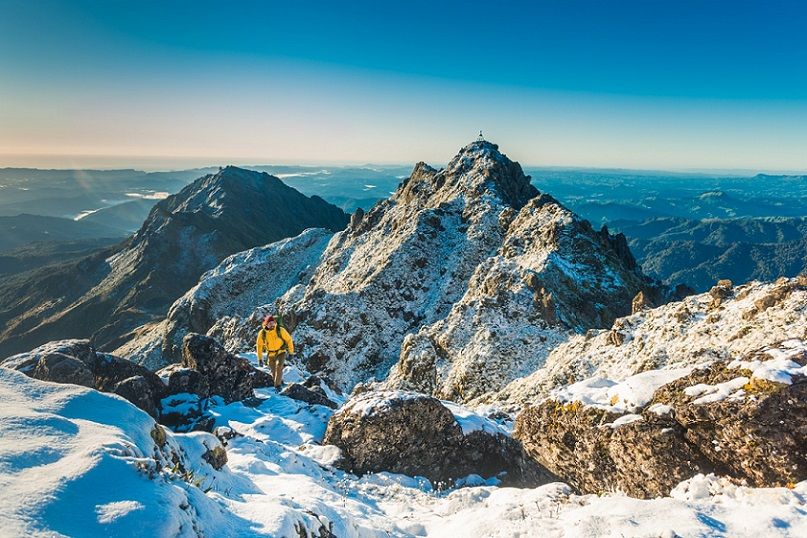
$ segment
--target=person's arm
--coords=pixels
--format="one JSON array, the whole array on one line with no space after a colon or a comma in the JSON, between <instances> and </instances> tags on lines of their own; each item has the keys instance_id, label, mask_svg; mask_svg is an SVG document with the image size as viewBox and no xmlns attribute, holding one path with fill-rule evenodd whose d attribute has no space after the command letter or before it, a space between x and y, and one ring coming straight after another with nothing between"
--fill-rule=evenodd
<instances>
[{"instance_id":1,"label":"person's arm","mask_svg":"<svg viewBox=\"0 0 807 538\"><path fill-rule=\"evenodd\" d=\"M262 361L263 355L263 343L261 337L261 332L259 331L256 341L256 352L259 365Z\"/></svg>"},{"instance_id":2,"label":"person's arm","mask_svg":"<svg viewBox=\"0 0 807 538\"><path fill-rule=\"evenodd\" d=\"M294 344L292 339L290 335L286 329L282 327L281 332L281 336L286 344L288 348L288 354L290 355L294 354Z\"/></svg>"}]
</instances>

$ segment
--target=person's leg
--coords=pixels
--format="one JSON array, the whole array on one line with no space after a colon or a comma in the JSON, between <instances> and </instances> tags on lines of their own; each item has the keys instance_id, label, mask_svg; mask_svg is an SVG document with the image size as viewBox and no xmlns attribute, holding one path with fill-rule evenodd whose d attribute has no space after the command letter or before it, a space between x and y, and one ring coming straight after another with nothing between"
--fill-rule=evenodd
<instances>
[{"instance_id":1,"label":"person's leg","mask_svg":"<svg viewBox=\"0 0 807 538\"><path fill-rule=\"evenodd\" d=\"M283 370L285 364L286 352L279 352L276 357L276 361L274 369L274 382L276 387L282 385Z\"/></svg>"},{"instance_id":2,"label":"person's leg","mask_svg":"<svg viewBox=\"0 0 807 538\"><path fill-rule=\"evenodd\" d=\"M274 383L274 379L275 373L274 375L277 357L274 355L267 353L266 358L266 364L267 364Z\"/></svg>"}]
</instances>

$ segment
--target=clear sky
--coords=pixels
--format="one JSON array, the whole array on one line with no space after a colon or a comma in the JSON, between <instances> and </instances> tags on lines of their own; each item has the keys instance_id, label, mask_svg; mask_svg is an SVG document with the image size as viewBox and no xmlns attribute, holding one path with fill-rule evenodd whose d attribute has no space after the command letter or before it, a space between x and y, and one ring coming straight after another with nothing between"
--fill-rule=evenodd
<instances>
[{"instance_id":1,"label":"clear sky","mask_svg":"<svg viewBox=\"0 0 807 538\"><path fill-rule=\"evenodd\" d=\"M444 162L482 129L512 157L531 165L588 166L683 169L807 170L807 3L798 1L618 0L499 1L309 2L236 1L0 0L0 166L151 166L163 168L228 163Z\"/></svg>"}]
</instances>

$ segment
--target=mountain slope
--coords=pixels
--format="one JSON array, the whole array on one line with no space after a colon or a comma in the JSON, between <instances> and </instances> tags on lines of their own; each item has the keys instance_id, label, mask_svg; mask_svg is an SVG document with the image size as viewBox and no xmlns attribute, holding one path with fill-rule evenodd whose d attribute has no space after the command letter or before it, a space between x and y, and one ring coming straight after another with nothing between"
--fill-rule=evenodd
<instances>
[{"instance_id":1,"label":"mountain slope","mask_svg":"<svg viewBox=\"0 0 807 538\"><path fill-rule=\"evenodd\" d=\"M97 238L93 239L70 240L53 242L49 241L41 241L0 253L0 275L10 275L20 273L55 264L62 264L67 261L86 257L101 249L105 249L121 242L122 238Z\"/></svg>"},{"instance_id":2,"label":"mountain slope","mask_svg":"<svg viewBox=\"0 0 807 538\"><path fill-rule=\"evenodd\" d=\"M118 229L101 224L62 218L27 214L22 214L12 217L0 217L0 252L31 246L32 243L47 242L72 241L94 239L109 238L122 240L126 234Z\"/></svg>"},{"instance_id":3,"label":"mountain slope","mask_svg":"<svg viewBox=\"0 0 807 538\"><path fill-rule=\"evenodd\" d=\"M516 406L539 401L553 389L586 379L620 381L638 373L658 369L667 370L706 364L716 360L730 361L759 349L792 339L807 339L807 277L801 276L793 279L782 278L774 282L752 282L734 287L729 281L723 281L707 293L690 296L684 299L618 319L609 330L593 331L575 337L552 350L544 366L528 376L513 382L497 394L484 396L479 401L504 403Z\"/></svg>"},{"instance_id":4,"label":"mountain slope","mask_svg":"<svg viewBox=\"0 0 807 538\"><path fill-rule=\"evenodd\" d=\"M113 348L119 346L123 336L137 327L162 316L173 301L196 283L200 275L230 254L297 234L310 227L324 227L335 231L344 227L349 217L340 210L317 197L307 197L272 176L228 166L215 174L203 177L156 205L141 228L123 247L94 255L64 267L21 274L0 287L0 318L5 328L0 336L0 357L31 348L46 341L66 337L91 337L99 348Z\"/></svg>"},{"instance_id":5,"label":"mountain slope","mask_svg":"<svg viewBox=\"0 0 807 538\"><path fill-rule=\"evenodd\" d=\"M430 339L445 339L445 343L412 357L404 353L402 363L423 362L427 374L434 356L438 353L449 371L461 355L482 363L494 355L502 357L500 379L508 380L539 364L552 344L563 341L576 331L608 326L616 317L630 312L632 298L641 290L652 301L666 301L666 292L642 274L628 250L624 238L593 230L590 225L532 186L519 165L501 153L496 145L481 140L467 146L440 172L420 162L389 199L379 202L368 214L356 213L348 229L333 237L308 285L291 290L278 300L278 308L294 328L295 339L310 368L327 373L344 389L371 378L384 379L413 341L404 337L415 332L419 350L430 345ZM254 315L240 323L229 320L210 329L232 349L249 349L255 328ZM420 384L424 377L419 366L409 375L397 370L394 381L400 385L415 384L421 391L455 395L456 390ZM535 352L527 364L518 356L524 351ZM498 335L486 334L496 326Z\"/></svg>"},{"instance_id":6,"label":"mountain slope","mask_svg":"<svg viewBox=\"0 0 807 538\"><path fill-rule=\"evenodd\" d=\"M165 320L142 327L114 353L133 359L153 370L180 360L183 338L189 332L205 333L215 325L224 325L240 316L249 316L255 307L272 302L291 288L305 286L310 279L333 233L324 229L310 228L297 236L235 254L227 258L216 267L202 275L198 284L189 290L171 306ZM244 338L250 341L254 336L249 330L259 326L265 311L259 309L251 318L251 323Z\"/></svg>"}]
</instances>

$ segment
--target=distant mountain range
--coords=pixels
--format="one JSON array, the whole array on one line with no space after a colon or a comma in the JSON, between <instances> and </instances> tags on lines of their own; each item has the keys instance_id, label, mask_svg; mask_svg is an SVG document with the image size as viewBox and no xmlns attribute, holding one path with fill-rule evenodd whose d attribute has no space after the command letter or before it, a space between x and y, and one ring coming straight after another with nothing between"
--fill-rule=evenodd
<instances>
[{"instance_id":1,"label":"distant mountain range","mask_svg":"<svg viewBox=\"0 0 807 538\"><path fill-rule=\"evenodd\" d=\"M750 280L773 280L781 276L796 276L807 271L807 217L770 217L760 218L694 220L677 218L656 218L640 222L618 221L611 223L612 228L625 234L629 239L630 246L645 271L650 275L668 282L684 282L699 291L706 291L720 279L727 278L735 282L746 282Z\"/></svg>"},{"instance_id":2,"label":"distant mountain range","mask_svg":"<svg viewBox=\"0 0 807 538\"><path fill-rule=\"evenodd\" d=\"M794 276L804 269L802 236L777 235L770 226L752 234L760 222L772 217L799 218L807 214L807 175L762 175L738 177L647 171L544 168L527 168L525 172L532 175L532 184L553 196L575 213L591 221L596 227L607 223L611 229L625 232L639 261L650 275L670 283L684 282L700 290L705 290L718 278L744 279ZM217 167L169 172L66 170L0 169L0 215L36 214L45 217L61 217L106 227L108 239L98 236L89 226L55 225L64 221L42 219L30 229L52 237L37 241L29 234L20 234L16 246L0 244L0 274L16 273L59 261L73 259L137 231L159 199L176 192L200 175L217 172ZM395 191L409 169L401 166L332 166L260 165L249 168L274 174L305 195L317 195L349 213L361 208L366 211ZM714 219L719 219L737 244L728 249L729 238L718 245L713 237L695 239L683 237L685 229L700 237L701 231L715 226ZM648 229L658 229L661 237L646 237Z\"/></svg>"}]
</instances>

